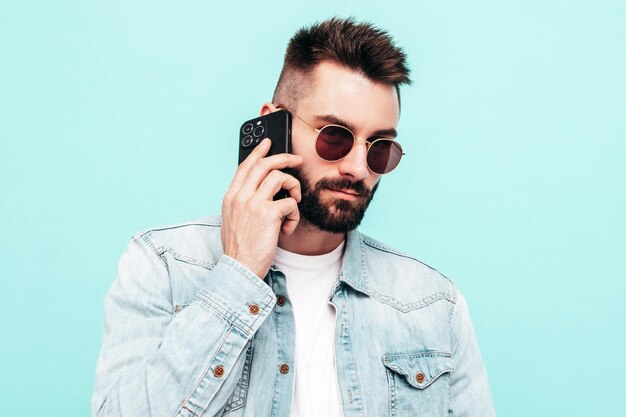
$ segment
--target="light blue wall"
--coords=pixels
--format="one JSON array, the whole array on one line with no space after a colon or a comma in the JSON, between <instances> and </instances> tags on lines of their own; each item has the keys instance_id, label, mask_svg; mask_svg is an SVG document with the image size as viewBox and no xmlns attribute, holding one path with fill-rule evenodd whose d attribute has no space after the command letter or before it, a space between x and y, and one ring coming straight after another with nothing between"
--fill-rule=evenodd
<instances>
[{"instance_id":1,"label":"light blue wall","mask_svg":"<svg viewBox=\"0 0 626 417\"><path fill-rule=\"evenodd\" d=\"M353 15L388 28L408 53L415 83L403 91L403 116L398 130L408 156L397 171L385 179L362 229L438 268L458 283L468 298L500 417L618 415L624 412L626 317L626 142L626 9L624 1L509 1L317 2L101 1L4 1L0 7L0 286L3 313L0 322L0 416L87 416L95 363L100 346L103 298L115 275L117 262L131 234L143 229L217 213L236 164L236 130L242 120L256 115L262 102L271 97L287 40L299 26L334 15Z\"/></svg>"}]
</instances>

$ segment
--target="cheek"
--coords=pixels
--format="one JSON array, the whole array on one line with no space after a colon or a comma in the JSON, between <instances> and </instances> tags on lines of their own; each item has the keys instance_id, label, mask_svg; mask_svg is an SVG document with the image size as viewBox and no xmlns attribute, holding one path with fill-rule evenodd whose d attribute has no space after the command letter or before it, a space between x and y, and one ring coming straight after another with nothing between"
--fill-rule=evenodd
<instances>
[{"instance_id":1,"label":"cheek","mask_svg":"<svg viewBox=\"0 0 626 417\"><path fill-rule=\"evenodd\" d=\"M303 162L300 168L311 180L316 181L319 174L320 168L320 163L325 162L318 158L316 154L311 154L310 152L298 153L296 149L294 149L294 153L295 153L303 158Z\"/></svg>"},{"instance_id":2,"label":"cheek","mask_svg":"<svg viewBox=\"0 0 626 417\"><path fill-rule=\"evenodd\" d=\"M379 183L380 177L381 176L377 175L370 174L370 176L369 177L365 179L365 184L371 189Z\"/></svg>"},{"instance_id":3,"label":"cheek","mask_svg":"<svg viewBox=\"0 0 626 417\"><path fill-rule=\"evenodd\" d=\"M303 158L303 162L300 168L312 177L321 169L325 169L327 163L320 158L319 157L315 149L315 138L297 137L292 137L292 153Z\"/></svg>"},{"instance_id":4,"label":"cheek","mask_svg":"<svg viewBox=\"0 0 626 417\"><path fill-rule=\"evenodd\" d=\"M293 154L298 155L302 157L306 160L312 159L312 157L316 156L315 143L315 138L299 137L294 135L292 138L291 148Z\"/></svg>"}]
</instances>

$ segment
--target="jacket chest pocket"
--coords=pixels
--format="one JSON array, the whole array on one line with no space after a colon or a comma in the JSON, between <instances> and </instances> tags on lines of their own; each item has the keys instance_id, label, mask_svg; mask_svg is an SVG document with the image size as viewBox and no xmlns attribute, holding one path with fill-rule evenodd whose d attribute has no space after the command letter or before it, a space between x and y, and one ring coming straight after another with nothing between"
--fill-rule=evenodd
<instances>
[{"instance_id":1,"label":"jacket chest pocket","mask_svg":"<svg viewBox=\"0 0 626 417\"><path fill-rule=\"evenodd\" d=\"M447 416L449 392L449 375L454 369L453 363L450 353L438 351L423 351L419 352L383 355L383 363L386 368L388 387L388 396L389 414L394 417L407 416L425 416L430 417Z\"/></svg>"}]
</instances>

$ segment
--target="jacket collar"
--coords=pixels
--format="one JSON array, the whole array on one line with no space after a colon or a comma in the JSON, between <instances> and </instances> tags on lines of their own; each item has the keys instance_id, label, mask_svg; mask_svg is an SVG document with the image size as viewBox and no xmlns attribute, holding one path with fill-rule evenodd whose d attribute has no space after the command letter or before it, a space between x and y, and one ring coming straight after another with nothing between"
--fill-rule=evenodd
<instances>
[{"instance_id":1,"label":"jacket collar","mask_svg":"<svg viewBox=\"0 0 626 417\"><path fill-rule=\"evenodd\" d=\"M348 232L346 239L346 245L343 258L341 271L339 277L339 282L348 285L357 291L361 292L368 295L370 294L367 278L365 253L361 236L357 229Z\"/></svg>"}]
</instances>

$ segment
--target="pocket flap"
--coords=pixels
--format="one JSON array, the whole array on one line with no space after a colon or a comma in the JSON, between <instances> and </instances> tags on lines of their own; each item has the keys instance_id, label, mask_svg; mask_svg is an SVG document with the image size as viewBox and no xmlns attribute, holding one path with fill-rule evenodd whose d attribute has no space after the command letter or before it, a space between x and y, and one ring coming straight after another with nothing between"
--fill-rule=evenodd
<instances>
[{"instance_id":1,"label":"pocket flap","mask_svg":"<svg viewBox=\"0 0 626 417\"><path fill-rule=\"evenodd\" d=\"M422 389L427 387L441 375L454 370L454 365L450 353L441 351L419 351L421 352L383 355L383 363L388 369L404 376L409 384L417 388Z\"/></svg>"}]
</instances>

